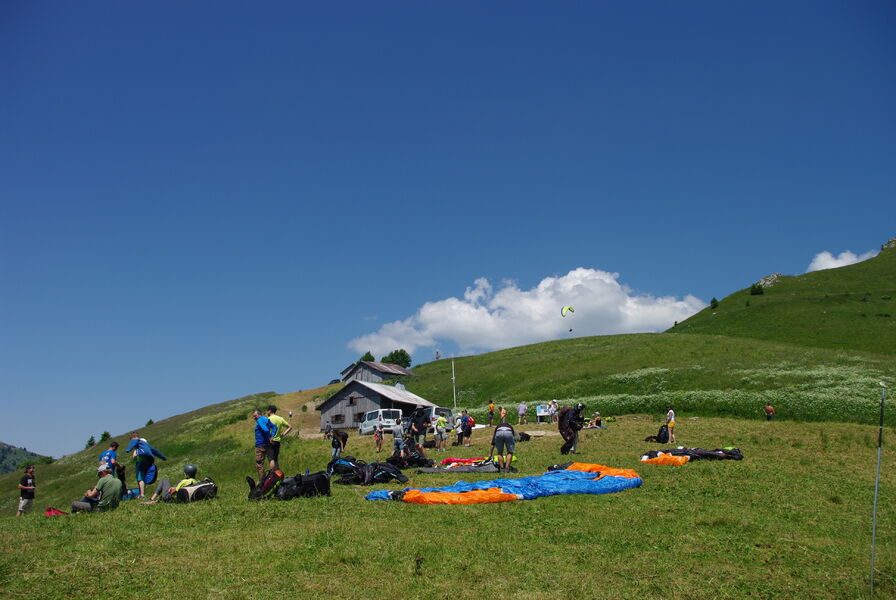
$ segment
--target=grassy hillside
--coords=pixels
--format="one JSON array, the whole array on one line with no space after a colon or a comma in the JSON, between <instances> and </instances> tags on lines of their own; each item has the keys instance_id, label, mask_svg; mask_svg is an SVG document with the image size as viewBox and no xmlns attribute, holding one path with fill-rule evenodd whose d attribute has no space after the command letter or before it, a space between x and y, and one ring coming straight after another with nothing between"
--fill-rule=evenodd
<instances>
[{"instance_id":1,"label":"grassy hillside","mask_svg":"<svg viewBox=\"0 0 896 600\"><path fill-rule=\"evenodd\" d=\"M750 295L749 287L736 292L721 300L715 309L708 307L669 331L676 333L712 334L780 341L816 347L865 351L896 356L896 247L884 249L877 257L850 266L813 272L793 277L784 277L761 295Z\"/></svg>"},{"instance_id":2,"label":"grassy hillside","mask_svg":"<svg viewBox=\"0 0 896 600\"><path fill-rule=\"evenodd\" d=\"M554 398L566 401L581 400L604 414L659 413L669 403L690 414L758 417L765 400L772 401L782 418L809 420L843 420L872 423L877 419L878 380L896 378L896 362L891 356L818 348L744 338L703 335L641 334L582 338L531 345L455 360L459 408L478 408L493 400L498 404L545 401ZM450 359L417 366L407 388L440 405L453 406ZM888 407L887 422L896 423L896 410Z\"/></svg>"},{"instance_id":3,"label":"grassy hillside","mask_svg":"<svg viewBox=\"0 0 896 600\"><path fill-rule=\"evenodd\" d=\"M584 432L579 459L636 469L645 481L641 488L609 496L568 496L497 505L429 507L363 500L369 488L335 487L332 498L261 503L247 502L243 477L252 472L252 429L247 419L219 427L208 413L187 423L185 432L169 437L158 431L146 434L174 457L161 471L173 476L187 458L221 483L220 499L192 505L144 506L130 500L113 513L48 519L38 515L0 518L0 597L11 598L75 598L96 595L125 598L159 595L196 598L269 598L272 584L285 597L356 598L375 587L409 598L572 598L838 598L862 596L866 588L871 492L873 488L875 427L850 424L813 425L796 423L681 417L679 432L682 443L710 447L737 443L747 458L742 462L696 463L679 468L639 465L638 455L652 446L640 440L658 425L649 417L622 417L607 430ZM879 598L896 596L896 455L885 451L878 535ZM39 469L38 506L63 506L92 482L92 457L71 457L72 479L65 494L46 488L51 474ZM327 462L327 447L322 440L289 438L284 445L283 462L288 472L321 469ZM547 465L561 461L558 436L534 439L518 446L520 476L540 474ZM351 437L348 450L367 461L375 458L371 437ZM459 479L458 475L409 475L414 486L443 485ZM483 432L475 433L474 448L459 450L461 457L487 453ZM243 409L256 399L245 399L227 406ZM4 497L3 515L15 510Z\"/></svg>"}]
</instances>

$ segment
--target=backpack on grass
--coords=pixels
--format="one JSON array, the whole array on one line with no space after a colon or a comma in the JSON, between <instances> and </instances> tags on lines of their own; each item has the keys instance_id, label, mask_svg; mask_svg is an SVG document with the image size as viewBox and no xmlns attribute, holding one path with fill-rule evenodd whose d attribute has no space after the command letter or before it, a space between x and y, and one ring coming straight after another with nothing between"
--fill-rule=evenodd
<instances>
[{"instance_id":1,"label":"backpack on grass","mask_svg":"<svg viewBox=\"0 0 896 600\"><path fill-rule=\"evenodd\" d=\"M288 500L299 497L330 496L330 475L325 471L318 472L305 475L298 474L292 477L285 478L276 493L276 497L280 500Z\"/></svg>"},{"instance_id":2,"label":"backpack on grass","mask_svg":"<svg viewBox=\"0 0 896 600\"><path fill-rule=\"evenodd\" d=\"M273 497L283 480L284 476L283 472L279 470L273 470L265 473L261 481L257 485L252 477L247 476L246 480L249 487L249 492L248 499L253 500L260 500Z\"/></svg>"},{"instance_id":3,"label":"backpack on grass","mask_svg":"<svg viewBox=\"0 0 896 600\"><path fill-rule=\"evenodd\" d=\"M660 428L656 436L650 436L646 437L644 441L651 442L655 442L663 444L668 443L669 439L669 433L667 425L663 424Z\"/></svg>"}]
</instances>

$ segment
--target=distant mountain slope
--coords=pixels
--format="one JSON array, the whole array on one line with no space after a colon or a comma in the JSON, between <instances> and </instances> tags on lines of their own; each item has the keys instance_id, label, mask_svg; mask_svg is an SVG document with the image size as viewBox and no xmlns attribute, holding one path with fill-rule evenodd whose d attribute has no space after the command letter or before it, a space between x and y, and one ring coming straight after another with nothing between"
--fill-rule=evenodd
<instances>
[{"instance_id":1,"label":"distant mountain slope","mask_svg":"<svg viewBox=\"0 0 896 600\"><path fill-rule=\"evenodd\" d=\"M0 474L3 474L18 470L24 462L45 463L52 461L51 457L47 457L28 451L26 449L17 447L0 442Z\"/></svg>"},{"instance_id":2,"label":"distant mountain slope","mask_svg":"<svg viewBox=\"0 0 896 600\"><path fill-rule=\"evenodd\" d=\"M721 300L716 308L708 307L668 331L672 333L710 334L779 341L815 347L858 350L896 356L896 247L891 240L877 257L850 266L813 272L798 276L783 276L760 295L751 295L749 287L738 291Z\"/></svg>"}]
</instances>

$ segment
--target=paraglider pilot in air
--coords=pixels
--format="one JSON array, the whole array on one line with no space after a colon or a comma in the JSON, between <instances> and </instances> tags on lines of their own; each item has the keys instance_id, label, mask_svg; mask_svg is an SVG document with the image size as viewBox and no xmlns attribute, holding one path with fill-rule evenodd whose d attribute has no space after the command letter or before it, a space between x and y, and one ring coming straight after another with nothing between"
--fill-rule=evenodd
<instances>
[{"instance_id":1,"label":"paraglider pilot in air","mask_svg":"<svg viewBox=\"0 0 896 600\"><path fill-rule=\"evenodd\" d=\"M559 421L558 423L559 431L564 440L564 443L561 448L561 454L565 455L570 453L577 454L578 433L584 426L585 420L582 413L585 407L583 403L577 403L574 408L564 407L559 411Z\"/></svg>"}]
</instances>

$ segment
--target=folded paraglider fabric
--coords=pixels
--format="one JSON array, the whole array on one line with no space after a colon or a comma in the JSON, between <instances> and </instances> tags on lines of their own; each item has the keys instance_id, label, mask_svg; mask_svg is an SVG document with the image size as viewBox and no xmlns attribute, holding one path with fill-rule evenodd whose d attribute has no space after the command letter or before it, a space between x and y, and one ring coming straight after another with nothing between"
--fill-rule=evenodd
<instances>
[{"instance_id":1,"label":"folded paraglider fabric","mask_svg":"<svg viewBox=\"0 0 896 600\"><path fill-rule=\"evenodd\" d=\"M548 496L571 494L602 494L619 492L640 486L642 481L635 471L628 469L618 469L585 463L572 463L564 468L553 470L538 476L507 479L498 479L470 482L460 481L450 486L435 488L407 489L399 491L378 490L366 495L367 500L395 500L420 504L471 504L527 500Z\"/></svg>"},{"instance_id":2,"label":"folded paraglider fabric","mask_svg":"<svg viewBox=\"0 0 896 600\"><path fill-rule=\"evenodd\" d=\"M679 466L695 460L742 460L743 456L739 449L732 447L710 450L699 448L674 448L662 450L651 450L643 454L640 459L643 462L650 464ZM680 461L675 459L686 459Z\"/></svg>"},{"instance_id":3,"label":"folded paraglider fabric","mask_svg":"<svg viewBox=\"0 0 896 600\"><path fill-rule=\"evenodd\" d=\"M645 463L666 466L681 466L685 464L690 460L690 456L676 456L659 452L656 456L652 457L642 456L640 460Z\"/></svg>"}]
</instances>

